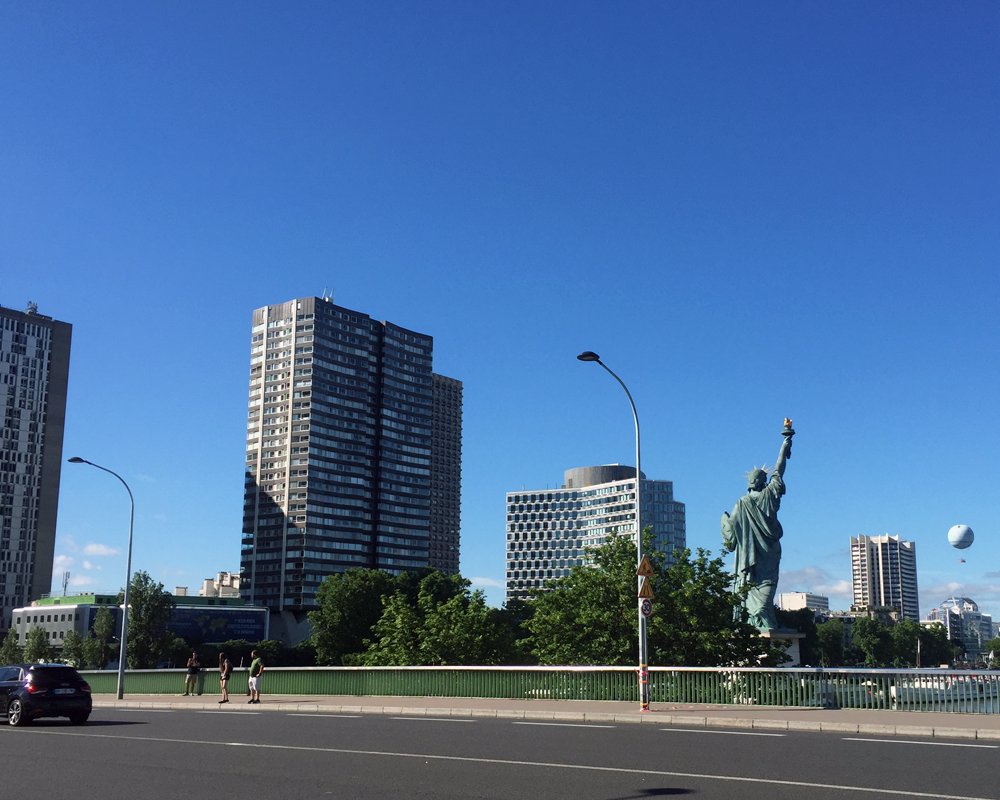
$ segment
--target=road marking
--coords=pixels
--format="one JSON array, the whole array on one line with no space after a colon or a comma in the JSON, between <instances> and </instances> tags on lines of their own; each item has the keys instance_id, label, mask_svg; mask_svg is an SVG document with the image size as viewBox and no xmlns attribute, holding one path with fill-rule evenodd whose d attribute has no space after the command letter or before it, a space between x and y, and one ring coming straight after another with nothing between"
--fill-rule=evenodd
<instances>
[{"instance_id":1,"label":"road marking","mask_svg":"<svg viewBox=\"0 0 1000 800\"><path fill-rule=\"evenodd\" d=\"M585 724L546 722L516 722L513 724L520 725L551 726L562 727L589 728L598 728L613 729L617 726L609 725Z\"/></svg>"},{"instance_id":2,"label":"road marking","mask_svg":"<svg viewBox=\"0 0 1000 800\"><path fill-rule=\"evenodd\" d=\"M658 729L665 732L683 732L705 734L740 735L747 736L783 737L787 734L779 733L772 733L758 732L698 729L669 728Z\"/></svg>"},{"instance_id":3,"label":"road marking","mask_svg":"<svg viewBox=\"0 0 1000 800\"><path fill-rule=\"evenodd\" d=\"M961 747L987 749L1000 749L1000 745L971 744L934 741L905 740L893 739L882 739L851 737L843 737L844 741L872 742L877 743L907 744L932 746Z\"/></svg>"},{"instance_id":4,"label":"road marking","mask_svg":"<svg viewBox=\"0 0 1000 800\"><path fill-rule=\"evenodd\" d=\"M413 721L449 722L468 723L476 722L474 721L476 720L460 718L438 718L430 717L408 716L401 717L390 717L394 720Z\"/></svg>"},{"instance_id":5,"label":"road marking","mask_svg":"<svg viewBox=\"0 0 1000 800\"><path fill-rule=\"evenodd\" d=\"M101 711L124 712L156 713L165 713L167 714L174 713L174 709L152 709L130 708L100 708Z\"/></svg>"},{"instance_id":6,"label":"road marking","mask_svg":"<svg viewBox=\"0 0 1000 800\"><path fill-rule=\"evenodd\" d=\"M218 710L216 711L196 711L195 713L201 714L220 715L256 715L261 712L251 711Z\"/></svg>"},{"instance_id":7,"label":"road marking","mask_svg":"<svg viewBox=\"0 0 1000 800\"><path fill-rule=\"evenodd\" d=\"M363 750L309 746L278 745L246 742L240 743L227 743L209 740L163 738L36 729L29 728L16 731L3 725L2 730L9 730L11 735L23 736L27 735L81 737L160 744L186 744L198 747L235 747L296 752L357 756L368 756L519 767L529 767L664 778L692 779L730 783L741 783L813 789L846 791L907 798L924 798L928 800L997 800L990 798L863 786L711 774L619 767L460 756L423 753Z\"/></svg>"},{"instance_id":8,"label":"road marking","mask_svg":"<svg viewBox=\"0 0 1000 800\"><path fill-rule=\"evenodd\" d=\"M360 715L323 714L290 713L286 716L295 717L324 718L338 718L355 719L360 717Z\"/></svg>"}]
</instances>

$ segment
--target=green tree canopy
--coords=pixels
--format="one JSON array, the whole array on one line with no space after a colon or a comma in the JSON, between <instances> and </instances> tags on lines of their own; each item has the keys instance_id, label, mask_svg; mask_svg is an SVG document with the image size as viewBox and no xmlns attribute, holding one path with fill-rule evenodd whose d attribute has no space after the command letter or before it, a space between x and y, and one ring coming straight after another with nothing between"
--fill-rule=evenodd
<instances>
[{"instance_id":1,"label":"green tree canopy","mask_svg":"<svg viewBox=\"0 0 1000 800\"><path fill-rule=\"evenodd\" d=\"M0 648L0 664L17 664L23 660L22 649L19 645L19 635L14 627L9 628Z\"/></svg>"},{"instance_id":2,"label":"green tree canopy","mask_svg":"<svg viewBox=\"0 0 1000 800\"><path fill-rule=\"evenodd\" d=\"M470 582L460 576L431 571L424 572L415 583L412 575L400 582L400 588L392 595L384 598L383 613L372 629L372 638L360 662L369 665L417 665L496 664L508 661L512 639L509 627L510 617L498 610L488 607L481 591L470 592Z\"/></svg>"},{"instance_id":3,"label":"green tree canopy","mask_svg":"<svg viewBox=\"0 0 1000 800\"><path fill-rule=\"evenodd\" d=\"M636 662L638 647L638 618L635 543L628 537L615 537L590 553L591 564L574 568L568 576L554 581L533 599L534 612L526 622L532 651L541 664L589 664L630 665ZM732 580L721 558L711 558L709 552L701 548L693 558L690 550L676 550L674 563L664 568L662 555L646 548L655 574L650 580L654 595L654 612L647 626L649 664L680 666L705 666L774 663L780 658L777 652L758 636L757 630L745 622L739 597L730 590Z\"/></svg>"},{"instance_id":4,"label":"green tree canopy","mask_svg":"<svg viewBox=\"0 0 1000 800\"><path fill-rule=\"evenodd\" d=\"M52 649L49 642L49 634L47 630L39 625L30 629L26 635L23 657L26 662L34 663L39 662L49 662L52 658Z\"/></svg>"},{"instance_id":5,"label":"green tree canopy","mask_svg":"<svg viewBox=\"0 0 1000 800\"><path fill-rule=\"evenodd\" d=\"M84 637L75 630L71 630L66 633L62 643L62 650L59 656L63 662L67 663L79 668L83 668L85 663L84 646Z\"/></svg>"},{"instance_id":6,"label":"green tree canopy","mask_svg":"<svg viewBox=\"0 0 1000 800\"><path fill-rule=\"evenodd\" d=\"M356 656L366 651L365 641L372 637L372 629L383 613L383 597L392 594L396 589L394 577L382 570L366 569L355 569L329 576L319 587L316 598L318 608L308 614L312 629L311 640L315 648L317 664L341 665L352 656Z\"/></svg>"},{"instance_id":7,"label":"green tree canopy","mask_svg":"<svg viewBox=\"0 0 1000 800\"><path fill-rule=\"evenodd\" d=\"M845 625L840 619L831 619L817 625L817 647L820 665L824 667L838 667L844 665L845 653Z\"/></svg>"},{"instance_id":8,"label":"green tree canopy","mask_svg":"<svg viewBox=\"0 0 1000 800\"><path fill-rule=\"evenodd\" d=\"M164 588L163 583L155 582L146 571L137 571L132 577L129 594L127 651L127 664L130 669L142 669L155 668L159 661L169 656L169 647L173 640L168 634L166 626L170 619L175 605L173 598ZM119 602L123 602L124 592L119 592Z\"/></svg>"},{"instance_id":9,"label":"green tree canopy","mask_svg":"<svg viewBox=\"0 0 1000 800\"><path fill-rule=\"evenodd\" d=\"M110 656L111 648L110 644L115 632L115 619L109 608L104 607L97 611L89 636L83 641L83 663L86 669L104 669Z\"/></svg>"}]
</instances>

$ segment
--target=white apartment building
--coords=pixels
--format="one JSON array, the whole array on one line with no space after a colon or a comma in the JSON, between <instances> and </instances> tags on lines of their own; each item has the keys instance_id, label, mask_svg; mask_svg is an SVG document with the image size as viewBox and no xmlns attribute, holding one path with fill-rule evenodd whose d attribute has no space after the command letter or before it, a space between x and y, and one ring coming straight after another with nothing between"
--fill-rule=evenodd
<instances>
[{"instance_id":1,"label":"white apartment building","mask_svg":"<svg viewBox=\"0 0 1000 800\"><path fill-rule=\"evenodd\" d=\"M853 606L860 609L873 608L887 608L897 610L903 618L920 622L915 548L915 544L898 536L885 534L878 536L859 535L851 538L851 548L853 591Z\"/></svg>"}]
</instances>

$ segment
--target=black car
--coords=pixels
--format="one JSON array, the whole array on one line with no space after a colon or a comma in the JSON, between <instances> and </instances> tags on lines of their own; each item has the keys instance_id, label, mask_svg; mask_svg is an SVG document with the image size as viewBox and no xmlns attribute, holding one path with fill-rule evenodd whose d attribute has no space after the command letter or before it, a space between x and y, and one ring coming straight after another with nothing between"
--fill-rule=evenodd
<instances>
[{"instance_id":1,"label":"black car","mask_svg":"<svg viewBox=\"0 0 1000 800\"><path fill-rule=\"evenodd\" d=\"M4 714L11 726L20 726L40 717L68 717L73 724L85 724L92 710L91 687L73 667L61 664L42 664L0 666L0 713Z\"/></svg>"}]
</instances>

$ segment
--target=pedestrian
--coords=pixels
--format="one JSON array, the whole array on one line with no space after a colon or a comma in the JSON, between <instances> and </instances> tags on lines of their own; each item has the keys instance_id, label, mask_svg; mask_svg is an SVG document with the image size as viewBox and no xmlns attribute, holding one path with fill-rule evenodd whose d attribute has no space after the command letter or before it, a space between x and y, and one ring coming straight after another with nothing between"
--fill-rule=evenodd
<instances>
[{"instance_id":1,"label":"pedestrian","mask_svg":"<svg viewBox=\"0 0 1000 800\"><path fill-rule=\"evenodd\" d=\"M185 689L183 697L195 694L197 681L200 670L200 663L197 653L193 651L186 664L187 670L185 678Z\"/></svg>"},{"instance_id":2,"label":"pedestrian","mask_svg":"<svg viewBox=\"0 0 1000 800\"><path fill-rule=\"evenodd\" d=\"M256 650L251 651L252 661L249 670L249 687L251 698L248 702L250 704L260 704L260 691L262 676L264 669L262 658Z\"/></svg>"},{"instance_id":3,"label":"pedestrian","mask_svg":"<svg viewBox=\"0 0 1000 800\"><path fill-rule=\"evenodd\" d=\"M228 684L232 671L232 664L224 652L220 652L219 660L220 685L222 693L222 698L218 704L229 703L229 698Z\"/></svg>"}]
</instances>

